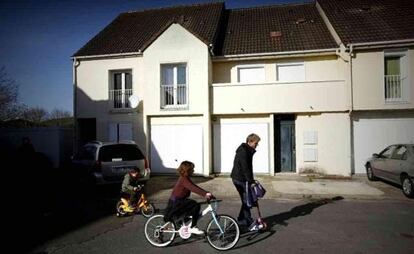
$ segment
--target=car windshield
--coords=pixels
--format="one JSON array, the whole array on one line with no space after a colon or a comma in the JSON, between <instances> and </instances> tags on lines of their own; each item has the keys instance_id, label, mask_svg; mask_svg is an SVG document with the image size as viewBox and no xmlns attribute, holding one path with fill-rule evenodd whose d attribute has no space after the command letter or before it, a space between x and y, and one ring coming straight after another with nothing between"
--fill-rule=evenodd
<instances>
[{"instance_id":1,"label":"car windshield","mask_svg":"<svg viewBox=\"0 0 414 254\"><path fill-rule=\"evenodd\" d=\"M122 161L139 160L144 159L144 155L142 153L136 145L118 144L114 144L116 145L110 145L101 147L99 155L99 160L103 162L106 162L113 161L113 159L122 159Z\"/></svg>"}]
</instances>

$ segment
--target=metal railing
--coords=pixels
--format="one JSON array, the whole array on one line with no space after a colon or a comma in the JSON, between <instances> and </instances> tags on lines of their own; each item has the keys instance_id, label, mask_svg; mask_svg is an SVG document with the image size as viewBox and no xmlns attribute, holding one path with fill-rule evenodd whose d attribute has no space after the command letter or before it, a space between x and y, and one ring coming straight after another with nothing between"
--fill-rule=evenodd
<instances>
[{"instance_id":1,"label":"metal railing","mask_svg":"<svg viewBox=\"0 0 414 254\"><path fill-rule=\"evenodd\" d=\"M132 89L127 89L121 90L123 89L118 89L116 90L109 90L109 98L110 102L113 106L113 108L130 108L128 98L133 94Z\"/></svg>"},{"instance_id":2,"label":"metal railing","mask_svg":"<svg viewBox=\"0 0 414 254\"><path fill-rule=\"evenodd\" d=\"M399 75L386 75L384 76L385 90L385 99L388 101L402 100L402 87L401 76Z\"/></svg>"},{"instance_id":3,"label":"metal railing","mask_svg":"<svg viewBox=\"0 0 414 254\"><path fill-rule=\"evenodd\" d=\"M173 85L162 85L161 88L161 108L175 109L176 108L182 108L187 106L187 85L185 84L180 84L175 86Z\"/></svg>"}]
</instances>

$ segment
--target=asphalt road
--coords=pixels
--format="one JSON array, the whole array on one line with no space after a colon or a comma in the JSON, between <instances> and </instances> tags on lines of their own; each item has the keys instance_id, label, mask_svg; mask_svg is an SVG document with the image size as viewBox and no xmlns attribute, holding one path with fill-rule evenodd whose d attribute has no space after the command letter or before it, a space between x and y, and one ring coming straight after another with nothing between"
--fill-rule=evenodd
<instances>
[{"instance_id":1,"label":"asphalt road","mask_svg":"<svg viewBox=\"0 0 414 254\"><path fill-rule=\"evenodd\" d=\"M351 200L337 198L333 199L303 200L261 200L260 205L262 214L269 226L267 231L260 233L247 233L242 235L237 245L229 253L299 253L400 253L413 253L414 247L414 200ZM115 216L114 209L116 198L108 193L89 203L88 198L84 197L83 201L76 201L64 208L68 212L47 216L43 220L32 221L31 234L36 237L21 246L25 252L62 254L67 253L114 253L118 254L125 253L215 253L216 251L202 238L193 237L186 241L177 238L170 247L162 248L155 248L146 241L143 230L146 219L142 215L120 218ZM237 216L239 205L239 201L231 200L222 202L218 212ZM208 222L208 218L202 218L199 223L200 229ZM165 203L155 203L156 207L165 208Z\"/></svg>"}]
</instances>

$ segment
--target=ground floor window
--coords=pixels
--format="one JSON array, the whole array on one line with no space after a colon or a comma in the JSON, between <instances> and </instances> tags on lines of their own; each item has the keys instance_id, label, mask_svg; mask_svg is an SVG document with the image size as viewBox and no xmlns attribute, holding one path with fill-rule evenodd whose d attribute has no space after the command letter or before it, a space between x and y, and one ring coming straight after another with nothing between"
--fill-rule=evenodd
<instances>
[{"instance_id":1,"label":"ground floor window","mask_svg":"<svg viewBox=\"0 0 414 254\"><path fill-rule=\"evenodd\" d=\"M108 128L109 128L108 135L108 140L112 142L116 142L129 140L133 140L132 123L128 122L118 123L114 122L110 122Z\"/></svg>"}]
</instances>

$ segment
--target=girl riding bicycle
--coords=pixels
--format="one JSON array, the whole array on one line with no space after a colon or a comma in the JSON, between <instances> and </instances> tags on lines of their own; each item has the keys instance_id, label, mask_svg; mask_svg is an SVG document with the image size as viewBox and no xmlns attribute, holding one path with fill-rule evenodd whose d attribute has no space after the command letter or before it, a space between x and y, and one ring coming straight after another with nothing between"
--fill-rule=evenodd
<instances>
[{"instance_id":1,"label":"girl riding bicycle","mask_svg":"<svg viewBox=\"0 0 414 254\"><path fill-rule=\"evenodd\" d=\"M180 165L177 170L180 176L172 191L165 213L164 218L165 222L170 221L177 217L183 217L192 216L192 222L190 230L190 233L200 235L205 233L196 227L197 222L199 218L200 212L200 204L193 200L189 198L191 191L199 195L208 199L214 198L214 196L209 192L201 188L192 182L190 178L194 171L194 163L187 161L183 161Z\"/></svg>"}]
</instances>

